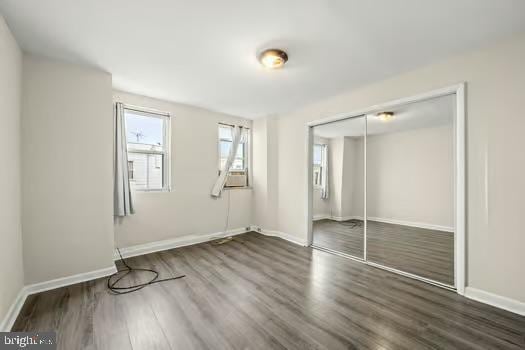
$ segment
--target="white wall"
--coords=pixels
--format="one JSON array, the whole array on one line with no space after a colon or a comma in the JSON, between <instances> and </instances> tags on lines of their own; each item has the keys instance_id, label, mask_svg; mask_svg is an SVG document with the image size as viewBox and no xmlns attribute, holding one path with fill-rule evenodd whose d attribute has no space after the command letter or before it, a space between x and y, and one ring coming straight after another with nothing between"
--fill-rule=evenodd
<instances>
[{"instance_id":1,"label":"white wall","mask_svg":"<svg viewBox=\"0 0 525 350\"><path fill-rule=\"evenodd\" d=\"M331 144L339 144L340 146L336 148L337 154L332 158L333 166L339 168L339 172L333 172L332 182L339 185L336 190L340 191L339 198L333 196L339 200L331 205L334 209L335 217L345 220L356 217L361 218L364 216L364 186L363 177L364 171L363 144L363 137L342 137L331 139Z\"/></svg>"},{"instance_id":2,"label":"white wall","mask_svg":"<svg viewBox=\"0 0 525 350\"><path fill-rule=\"evenodd\" d=\"M373 218L388 219L443 227L452 229L454 225L454 185L453 132L452 125L447 126L427 128L370 136L367 139L367 216Z\"/></svg>"},{"instance_id":3,"label":"white wall","mask_svg":"<svg viewBox=\"0 0 525 350\"><path fill-rule=\"evenodd\" d=\"M253 187L252 210L252 223L269 230L274 230L277 216L277 208L271 204L276 202L278 197L277 186L277 176L276 167L278 146L276 133L277 123L276 119L271 117L257 119L253 121L252 139L253 155L253 159L258 159L252 163Z\"/></svg>"},{"instance_id":4,"label":"white wall","mask_svg":"<svg viewBox=\"0 0 525 350\"><path fill-rule=\"evenodd\" d=\"M368 136L367 151L368 190L367 195L368 217L374 219L385 219L451 230L454 226L453 141L453 132L452 125L426 128ZM331 216L338 220L364 216L364 137L335 137L321 140L329 145L329 161L330 201L322 201L314 189L313 210L314 219L318 216Z\"/></svg>"},{"instance_id":5,"label":"white wall","mask_svg":"<svg viewBox=\"0 0 525 350\"><path fill-rule=\"evenodd\" d=\"M252 189L225 190L220 199L214 199L209 195L217 176L218 158L218 122L242 124L249 127L252 121L222 114L195 107L163 101L119 91L115 91L113 95L114 101L170 112L172 120L171 124L172 162L172 192L135 192L134 201L136 214L115 220L115 246L123 247L185 236L221 232L225 229L227 210L227 200L230 195L230 210L229 229L243 228L251 225L252 203Z\"/></svg>"},{"instance_id":6,"label":"white wall","mask_svg":"<svg viewBox=\"0 0 525 350\"><path fill-rule=\"evenodd\" d=\"M0 174L0 245L1 249L0 258L0 324L19 291L22 289L24 276L22 250L21 211L20 150L20 114L22 59L22 54L2 17L0 16L0 134L0 146L3 151L2 161L3 165Z\"/></svg>"},{"instance_id":7,"label":"white wall","mask_svg":"<svg viewBox=\"0 0 525 350\"><path fill-rule=\"evenodd\" d=\"M347 153L352 160L351 162L347 160L348 167L345 172L346 176L345 182L352 185L350 185L352 189L349 195L347 196L349 212L345 213L346 216L357 217L359 218L364 217L364 186L365 188L364 179L364 136L358 137L345 137L349 141L347 144Z\"/></svg>"},{"instance_id":8,"label":"white wall","mask_svg":"<svg viewBox=\"0 0 525 350\"><path fill-rule=\"evenodd\" d=\"M521 151L525 145L523 134L525 123L523 116L523 97L525 93L525 71L522 66L525 61L525 37L521 36L488 48L463 55L324 100L280 117L278 124L278 200L274 203L279 213L276 223L277 229L304 242L307 234L306 205L306 181L305 126L308 121L367 108L373 105L417 94L464 81L468 82L467 93L467 186L467 246L467 280L469 286L525 302L525 279L519 277L524 275L525 255L522 251L525 241L522 219L525 202L525 153Z\"/></svg>"},{"instance_id":9,"label":"white wall","mask_svg":"<svg viewBox=\"0 0 525 350\"><path fill-rule=\"evenodd\" d=\"M113 266L113 206L112 151L113 137L111 76L106 73L93 69L32 56L24 55L23 66L22 125L22 206L25 283L33 283Z\"/></svg>"}]
</instances>

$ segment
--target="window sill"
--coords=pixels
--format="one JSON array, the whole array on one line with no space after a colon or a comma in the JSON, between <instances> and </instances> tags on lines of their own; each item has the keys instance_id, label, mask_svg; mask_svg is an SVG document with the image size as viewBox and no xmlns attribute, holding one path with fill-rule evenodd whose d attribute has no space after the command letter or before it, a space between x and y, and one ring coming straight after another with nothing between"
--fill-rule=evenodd
<instances>
[{"instance_id":1,"label":"window sill","mask_svg":"<svg viewBox=\"0 0 525 350\"><path fill-rule=\"evenodd\" d=\"M159 189L141 190L132 190L136 193L141 193L139 194L148 193L168 193L172 191L171 187L170 189Z\"/></svg>"},{"instance_id":2,"label":"window sill","mask_svg":"<svg viewBox=\"0 0 525 350\"><path fill-rule=\"evenodd\" d=\"M250 186L246 186L248 187L224 187L223 191L224 190L250 190L254 189Z\"/></svg>"}]
</instances>

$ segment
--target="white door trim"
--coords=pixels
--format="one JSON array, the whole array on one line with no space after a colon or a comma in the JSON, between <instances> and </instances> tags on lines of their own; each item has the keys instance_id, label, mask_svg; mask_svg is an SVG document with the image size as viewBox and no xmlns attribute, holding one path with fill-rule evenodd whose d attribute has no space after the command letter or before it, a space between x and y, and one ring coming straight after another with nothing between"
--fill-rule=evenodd
<instances>
[{"instance_id":1,"label":"white door trim","mask_svg":"<svg viewBox=\"0 0 525 350\"><path fill-rule=\"evenodd\" d=\"M315 126L370 114L401 105L430 99L453 94L456 94L456 115L454 121L454 142L455 154L454 158L455 178L454 184L455 208L455 230L454 273L455 277L454 286L458 294L465 295L466 275L466 218L465 207L466 179L465 149L466 145L465 124L466 110L465 112L466 83L461 83L453 85L408 97L387 102L349 113L344 113L306 123L306 145L307 149L306 164L307 177L306 190L308 194L308 199L306 208L307 212L306 218L307 222L307 239L308 245L312 245L313 240L312 223L313 206L312 201L312 166L311 162L312 156L312 143L313 135L312 128ZM427 282L428 279L409 276ZM389 269L393 272L398 273L395 269ZM365 163L366 161L366 147L365 149ZM366 185L365 187L365 199L366 197ZM370 264L366 259L365 263Z\"/></svg>"}]
</instances>

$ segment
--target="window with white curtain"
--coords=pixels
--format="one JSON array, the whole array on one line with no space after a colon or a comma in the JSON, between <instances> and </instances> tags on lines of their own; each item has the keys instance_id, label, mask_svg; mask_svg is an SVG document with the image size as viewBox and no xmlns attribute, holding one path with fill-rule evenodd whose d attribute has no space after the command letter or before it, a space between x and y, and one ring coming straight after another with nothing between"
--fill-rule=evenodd
<instances>
[{"instance_id":1,"label":"window with white curtain","mask_svg":"<svg viewBox=\"0 0 525 350\"><path fill-rule=\"evenodd\" d=\"M321 144L314 144L313 153L313 182L314 186L318 188L322 187L323 179L322 180L323 172L323 168L325 153L325 145Z\"/></svg>"},{"instance_id":2,"label":"window with white curtain","mask_svg":"<svg viewBox=\"0 0 525 350\"><path fill-rule=\"evenodd\" d=\"M124 107L124 113L126 125L128 160L128 169L130 182L135 190L142 191L168 191L170 188L170 178L169 174L170 166L170 118L168 113L154 112L137 108L132 108Z\"/></svg>"},{"instance_id":3,"label":"window with white curtain","mask_svg":"<svg viewBox=\"0 0 525 350\"><path fill-rule=\"evenodd\" d=\"M249 136L244 139L240 143L236 153L235 158L229 170L228 178L225 187L248 187L248 174L249 162L248 158L249 152ZM218 168L221 172L226 162L233 143L233 127L225 124L219 124L218 129L218 145L219 159Z\"/></svg>"}]
</instances>

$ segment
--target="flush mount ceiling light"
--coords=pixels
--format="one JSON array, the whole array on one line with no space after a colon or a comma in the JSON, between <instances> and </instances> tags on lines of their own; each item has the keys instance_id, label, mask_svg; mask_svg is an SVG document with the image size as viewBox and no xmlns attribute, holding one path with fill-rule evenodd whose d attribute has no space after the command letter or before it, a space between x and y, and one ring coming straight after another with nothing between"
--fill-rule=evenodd
<instances>
[{"instance_id":1,"label":"flush mount ceiling light","mask_svg":"<svg viewBox=\"0 0 525 350\"><path fill-rule=\"evenodd\" d=\"M258 58L261 64L265 67L271 69L281 68L288 60L288 56L286 52L282 50L278 49L268 49L261 52Z\"/></svg>"},{"instance_id":2,"label":"flush mount ceiling light","mask_svg":"<svg viewBox=\"0 0 525 350\"><path fill-rule=\"evenodd\" d=\"M392 112L381 112L376 115L377 119L378 118L382 121L389 121L393 119L394 117L394 113Z\"/></svg>"}]
</instances>

